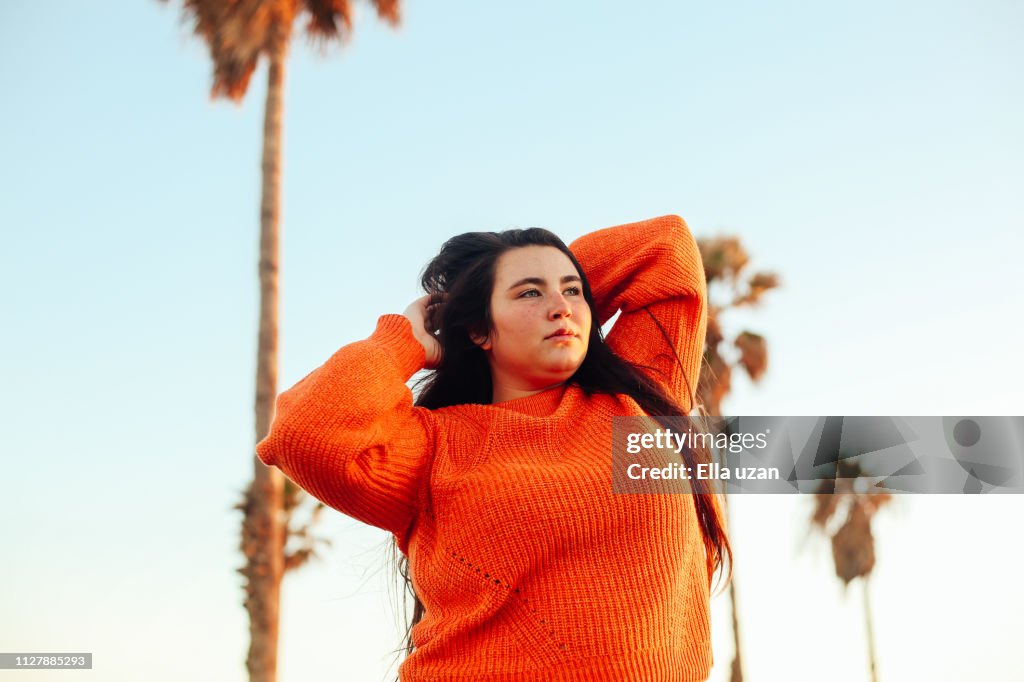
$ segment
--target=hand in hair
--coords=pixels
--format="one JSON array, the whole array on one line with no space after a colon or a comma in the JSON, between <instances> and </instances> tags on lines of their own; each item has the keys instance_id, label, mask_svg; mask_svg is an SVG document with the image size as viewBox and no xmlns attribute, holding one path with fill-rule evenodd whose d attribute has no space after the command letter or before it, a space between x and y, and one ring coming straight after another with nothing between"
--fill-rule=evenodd
<instances>
[{"instance_id":1,"label":"hand in hair","mask_svg":"<svg viewBox=\"0 0 1024 682\"><path fill-rule=\"evenodd\" d=\"M425 369L434 369L441 360L442 348L439 342L435 336L435 332L440 328L436 316L443 302L443 294L431 294L418 298L407 307L403 314L411 322L413 334L423 347L425 352Z\"/></svg>"}]
</instances>

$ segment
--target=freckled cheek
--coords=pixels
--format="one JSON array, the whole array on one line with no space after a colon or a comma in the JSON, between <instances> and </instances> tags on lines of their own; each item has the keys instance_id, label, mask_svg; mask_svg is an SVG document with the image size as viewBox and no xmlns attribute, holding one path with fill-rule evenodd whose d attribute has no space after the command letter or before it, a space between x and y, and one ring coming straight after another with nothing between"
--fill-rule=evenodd
<instances>
[{"instance_id":1,"label":"freckled cheek","mask_svg":"<svg viewBox=\"0 0 1024 682\"><path fill-rule=\"evenodd\" d=\"M546 326L546 319L543 314L535 310L523 310L518 312L516 319L516 324L518 332L524 339L537 340L538 335L543 337Z\"/></svg>"},{"instance_id":2,"label":"freckled cheek","mask_svg":"<svg viewBox=\"0 0 1024 682\"><path fill-rule=\"evenodd\" d=\"M522 308L503 311L501 318L495 321L499 327L499 333L503 333L508 337L524 340L536 335L543 327L537 320L537 313L523 306Z\"/></svg>"}]
</instances>

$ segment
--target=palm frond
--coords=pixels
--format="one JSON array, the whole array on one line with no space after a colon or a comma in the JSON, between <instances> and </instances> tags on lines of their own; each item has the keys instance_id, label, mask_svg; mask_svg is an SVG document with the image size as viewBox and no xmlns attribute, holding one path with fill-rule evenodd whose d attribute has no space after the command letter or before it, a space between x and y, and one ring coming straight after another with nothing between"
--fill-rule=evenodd
<instances>
[{"instance_id":1,"label":"palm frond","mask_svg":"<svg viewBox=\"0 0 1024 682\"><path fill-rule=\"evenodd\" d=\"M707 282L714 280L728 280L735 282L749 261L749 256L737 236L717 236L698 240L698 245L704 265Z\"/></svg>"},{"instance_id":2,"label":"palm frond","mask_svg":"<svg viewBox=\"0 0 1024 682\"><path fill-rule=\"evenodd\" d=\"M399 25L400 21L400 0L372 0L379 18L385 21L394 27Z\"/></svg>"},{"instance_id":3,"label":"palm frond","mask_svg":"<svg viewBox=\"0 0 1024 682\"><path fill-rule=\"evenodd\" d=\"M832 550L837 575L847 586L854 578L868 576L875 564L874 544L871 529L871 519L864 505L855 502L850 508L847 520L832 537Z\"/></svg>"},{"instance_id":4,"label":"palm frond","mask_svg":"<svg viewBox=\"0 0 1024 682\"><path fill-rule=\"evenodd\" d=\"M309 16L309 20L306 26L306 33L315 39L347 39L352 28L353 14L351 0L303 0L303 4Z\"/></svg>"},{"instance_id":5,"label":"palm frond","mask_svg":"<svg viewBox=\"0 0 1024 682\"><path fill-rule=\"evenodd\" d=\"M207 44L214 69L211 97L222 96L237 101L243 97L261 55L265 54L277 40L284 47L289 39L298 5L296 0L183 0L183 14L186 21L191 23L193 32Z\"/></svg>"},{"instance_id":6,"label":"palm frond","mask_svg":"<svg viewBox=\"0 0 1024 682\"><path fill-rule=\"evenodd\" d=\"M752 381L758 381L767 369L767 342L764 336L747 331L743 331L735 340L734 344L741 352L739 363L746 371Z\"/></svg>"},{"instance_id":7,"label":"palm frond","mask_svg":"<svg viewBox=\"0 0 1024 682\"><path fill-rule=\"evenodd\" d=\"M838 510L840 501L840 497L834 494L834 482L826 479L819 484L819 492L814 494L814 510L811 517L811 521L813 526L824 532L828 523ZM832 483L832 491L827 491L828 487L827 483Z\"/></svg>"}]
</instances>

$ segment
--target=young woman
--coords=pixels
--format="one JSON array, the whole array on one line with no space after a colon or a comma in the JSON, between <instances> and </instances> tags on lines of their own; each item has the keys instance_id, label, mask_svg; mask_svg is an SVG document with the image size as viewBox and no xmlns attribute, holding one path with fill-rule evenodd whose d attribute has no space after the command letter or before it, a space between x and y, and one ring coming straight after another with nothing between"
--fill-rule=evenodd
<instances>
[{"instance_id":1,"label":"young woman","mask_svg":"<svg viewBox=\"0 0 1024 682\"><path fill-rule=\"evenodd\" d=\"M448 241L423 274L424 295L399 315L382 315L372 336L346 346L278 398L272 430L257 446L258 456L334 509L391 532L405 558L417 600L409 654L398 671L402 682L473 680L496 682L592 680L706 680L712 664L709 624L710 578L730 552L715 498L701 481L694 481L694 495L632 495L612 493L611 479L613 415L686 415L693 407L706 327L706 284L697 245L681 217L667 216L592 232L566 247L554 234L539 228L459 235ZM423 368L433 369L416 401L406 382ZM706 452L683 452L689 466L709 460ZM600 328L617 310L622 312L605 340Z\"/></svg>"}]
</instances>

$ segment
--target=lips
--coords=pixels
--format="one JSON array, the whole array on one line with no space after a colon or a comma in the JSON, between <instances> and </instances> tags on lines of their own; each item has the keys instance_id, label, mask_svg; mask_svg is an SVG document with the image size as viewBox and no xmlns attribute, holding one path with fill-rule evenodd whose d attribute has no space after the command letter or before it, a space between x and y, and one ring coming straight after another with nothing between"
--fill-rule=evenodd
<instances>
[{"instance_id":1,"label":"lips","mask_svg":"<svg viewBox=\"0 0 1024 682\"><path fill-rule=\"evenodd\" d=\"M566 328L563 328L558 330L552 334L548 335L545 339L557 338L562 337L573 337L577 335L572 331Z\"/></svg>"}]
</instances>

